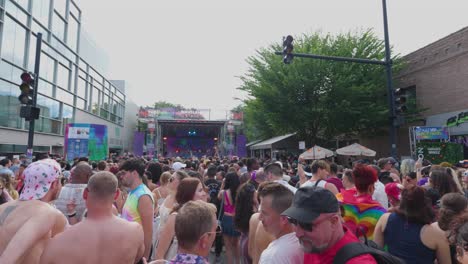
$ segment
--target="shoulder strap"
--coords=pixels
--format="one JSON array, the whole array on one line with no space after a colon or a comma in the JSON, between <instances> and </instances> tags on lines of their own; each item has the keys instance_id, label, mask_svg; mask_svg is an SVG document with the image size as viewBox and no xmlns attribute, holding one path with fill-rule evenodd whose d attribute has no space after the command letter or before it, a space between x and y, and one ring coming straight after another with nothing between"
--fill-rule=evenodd
<instances>
[{"instance_id":1,"label":"shoulder strap","mask_svg":"<svg viewBox=\"0 0 468 264\"><path fill-rule=\"evenodd\" d=\"M320 181L322 181L322 179L318 179L314 185L314 187L317 187Z\"/></svg>"},{"instance_id":2,"label":"shoulder strap","mask_svg":"<svg viewBox=\"0 0 468 264\"><path fill-rule=\"evenodd\" d=\"M159 196L159 198L163 198L161 194L160 193L159 188L156 189L156 190Z\"/></svg>"},{"instance_id":3,"label":"shoulder strap","mask_svg":"<svg viewBox=\"0 0 468 264\"><path fill-rule=\"evenodd\" d=\"M334 264L343 264L350 259L361 255L368 254L372 254L374 251L370 248L364 244L359 242L353 242L355 243L350 243L342 247L337 253L334 258L333 263Z\"/></svg>"},{"instance_id":4,"label":"shoulder strap","mask_svg":"<svg viewBox=\"0 0 468 264\"><path fill-rule=\"evenodd\" d=\"M218 221L219 221L221 220L222 212L224 204L224 195L222 195L222 198L221 203L219 208L218 217Z\"/></svg>"}]
</instances>

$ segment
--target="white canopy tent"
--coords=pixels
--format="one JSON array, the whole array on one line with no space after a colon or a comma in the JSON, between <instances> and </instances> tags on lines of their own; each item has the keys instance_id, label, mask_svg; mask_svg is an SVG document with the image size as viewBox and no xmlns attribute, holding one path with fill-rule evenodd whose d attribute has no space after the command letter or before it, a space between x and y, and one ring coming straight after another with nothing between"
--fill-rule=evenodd
<instances>
[{"instance_id":1,"label":"white canopy tent","mask_svg":"<svg viewBox=\"0 0 468 264\"><path fill-rule=\"evenodd\" d=\"M322 159L333 156L334 154L334 152L332 151L319 146L314 146L306 151L300 155L300 157L306 160L313 160Z\"/></svg>"},{"instance_id":2,"label":"white canopy tent","mask_svg":"<svg viewBox=\"0 0 468 264\"><path fill-rule=\"evenodd\" d=\"M336 150L336 153L340 155L355 156L367 156L371 157L376 155L376 152L368 148L357 143L355 143L350 145Z\"/></svg>"}]
</instances>

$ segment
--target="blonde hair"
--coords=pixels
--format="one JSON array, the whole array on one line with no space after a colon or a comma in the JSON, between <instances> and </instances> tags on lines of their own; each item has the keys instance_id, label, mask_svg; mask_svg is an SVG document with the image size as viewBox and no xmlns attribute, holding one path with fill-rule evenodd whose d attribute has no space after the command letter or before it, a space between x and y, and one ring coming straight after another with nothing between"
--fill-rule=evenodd
<instances>
[{"instance_id":1,"label":"blonde hair","mask_svg":"<svg viewBox=\"0 0 468 264\"><path fill-rule=\"evenodd\" d=\"M170 172L166 171L167 172L162 173L160 179L161 186L163 186L167 184L168 184L169 180L171 177L172 176Z\"/></svg>"}]
</instances>

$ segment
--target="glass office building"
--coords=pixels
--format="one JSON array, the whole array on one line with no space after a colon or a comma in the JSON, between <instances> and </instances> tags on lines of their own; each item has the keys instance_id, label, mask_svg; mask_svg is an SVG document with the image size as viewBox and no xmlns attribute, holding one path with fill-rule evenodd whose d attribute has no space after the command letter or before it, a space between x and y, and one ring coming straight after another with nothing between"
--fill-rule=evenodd
<instances>
[{"instance_id":1,"label":"glass office building","mask_svg":"<svg viewBox=\"0 0 468 264\"><path fill-rule=\"evenodd\" d=\"M19 117L19 93L20 75L26 71L33 72L36 52L36 36L39 32L43 34L37 103L40 110L40 119L35 122L36 137L34 141L35 151L48 152L62 154L64 127L67 123L95 123L108 125L110 148L122 149L123 142L120 130L123 126L125 111L125 92L115 86L99 72L101 65L90 65L84 50L90 46L83 34L81 23L82 14L76 0L0 0L0 155L25 152L27 143L27 131L30 123ZM94 58L93 63L100 61ZM80 51L82 45L84 52Z\"/></svg>"}]
</instances>

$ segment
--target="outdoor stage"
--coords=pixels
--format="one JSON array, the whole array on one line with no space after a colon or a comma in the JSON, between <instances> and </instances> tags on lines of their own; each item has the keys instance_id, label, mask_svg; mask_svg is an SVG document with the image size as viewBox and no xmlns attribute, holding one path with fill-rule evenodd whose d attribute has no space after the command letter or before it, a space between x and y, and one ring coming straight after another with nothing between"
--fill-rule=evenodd
<instances>
[{"instance_id":1,"label":"outdoor stage","mask_svg":"<svg viewBox=\"0 0 468 264\"><path fill-rule=\"evenodd\" d=\"M204 155L209 156L215 156L218 144L223 141L224 129L226 121L189 120L182 120L157 120L156 127L156 140L161 154L165 156L178 156L186 158L193 156L200 157Z\"/></svg>"}]
</instances>

